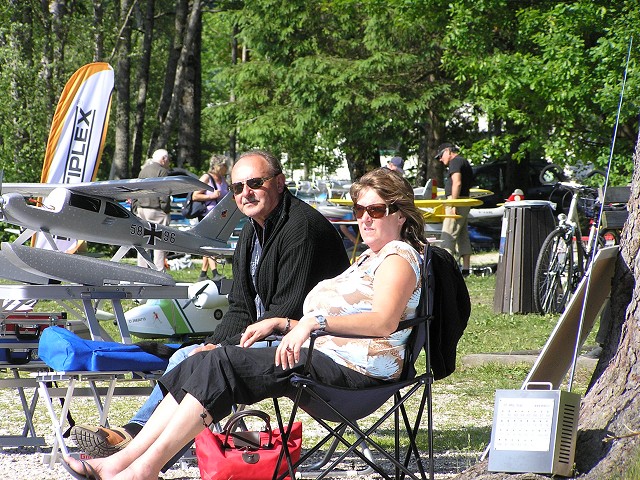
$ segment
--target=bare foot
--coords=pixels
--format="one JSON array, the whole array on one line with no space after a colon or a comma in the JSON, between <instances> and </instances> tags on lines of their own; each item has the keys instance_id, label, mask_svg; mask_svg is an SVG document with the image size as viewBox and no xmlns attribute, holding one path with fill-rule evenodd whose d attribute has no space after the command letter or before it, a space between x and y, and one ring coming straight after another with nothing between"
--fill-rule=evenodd
<instances>
[{"instance_id":1,"label":"bare foot","mask_svg":"<svg viewBox=\"0 0 640 480\"><path fill-rule=\"evenodd\" d=\"M113 480L158 480L159 471L150 466L144 462L136 461L127 468L114 477Z\"/></svg>"}]
</instances>

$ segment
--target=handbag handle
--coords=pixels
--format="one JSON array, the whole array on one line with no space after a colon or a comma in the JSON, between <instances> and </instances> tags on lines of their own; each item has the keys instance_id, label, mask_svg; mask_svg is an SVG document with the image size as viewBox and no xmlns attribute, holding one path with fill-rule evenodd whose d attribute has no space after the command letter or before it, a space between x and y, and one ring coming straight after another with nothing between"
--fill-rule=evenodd
<instances>
[{"instance_id":1,"label":"handbag handle","mask_svg":"<svg viewBox=\"0 0 640 480\"><path fill-rule=\"evenodd\" d=\"M272 436L273 434L270 423L270 416L265 412L258 410L249 409L237 412L232 415L225 425L223 430L225 434L223 445L224 448L231 448L228 441L230 435L235 440L239 440L244 444L244 448L258 449L261 448L272 448ZM242 435L232 432L238 422L244 418L250 416L258 417L265 422L265 428L261 431L269 433L269 438L267 444L261 445L260 443L259 432L246 432Z\"/></svg>"}]
</instances>

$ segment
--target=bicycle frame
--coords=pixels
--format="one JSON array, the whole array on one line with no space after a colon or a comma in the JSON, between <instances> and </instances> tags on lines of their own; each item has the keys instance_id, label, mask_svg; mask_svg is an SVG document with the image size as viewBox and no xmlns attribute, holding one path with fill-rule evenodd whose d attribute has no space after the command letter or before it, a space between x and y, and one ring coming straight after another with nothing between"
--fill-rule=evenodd
<instances>
[{"instance_id":1,"label":"bicycle frame","mask_svg":"<svg viewBox=\"0 0 640 480\"><path fill-rule=\"evenodd\" d=\"M558 224L557 229L563 231L567 240L575 240L577 253L576 258L577 273L581 276L583 271L584 247L582 243L582 234L579 222L578 207L578 202L584 187L580 185L564 182L559 184L571 192L572 196L569 208L567 214L558 214ZM587 246L587 252L591 251L592 242L591 237L595 237L592 231L595 229L590 228L588 245ZM570 234L571 238L566 237Z\"/></svg>"}]
</instances>

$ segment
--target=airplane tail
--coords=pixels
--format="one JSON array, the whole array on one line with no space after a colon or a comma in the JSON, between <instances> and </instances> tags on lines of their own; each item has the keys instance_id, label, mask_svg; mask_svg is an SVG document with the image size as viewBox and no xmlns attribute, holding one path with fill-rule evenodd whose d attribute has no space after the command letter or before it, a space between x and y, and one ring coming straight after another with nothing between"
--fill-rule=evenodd
<instances>
[{"instance_id":1,"label":"airplane tail","mask_svg":"<svg viewBox=\"0 0 640 480\"><path fill-rule=\"evenodd\" d=\"M190 231L195 234L222 242L227 242L240 220L244 215L237 207L233 194L230 192L196 225Z\"/></svg>"}]
</instances>

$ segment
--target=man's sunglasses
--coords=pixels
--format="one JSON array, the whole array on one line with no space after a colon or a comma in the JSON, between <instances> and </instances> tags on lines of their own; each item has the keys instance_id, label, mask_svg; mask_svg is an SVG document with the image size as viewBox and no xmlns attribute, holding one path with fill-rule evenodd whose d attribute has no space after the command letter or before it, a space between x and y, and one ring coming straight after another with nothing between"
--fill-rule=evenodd
<instances>
[{"instance_id":1,"label":"man's sunglasses","mask_svg":"<svg viewBox=\"0 0 640 480\"><path fill-rule=\"evenodd\" d=\"M373 204L365 207L356 203L353 207L353 211L357 219L359 219L363 217L365 210L371 218L377 219L382 218L399 210L395 204L388 205L384 204Z\"/></svg>"},{"instance_id":2,"label":"man's sunglasses","mask_svg":"<svg viewBox=\"0 0 640 480\"><path fill-rule=\"evenodd\" d=\"M236 182L231 184L230 188L234 195L238 195L242 193L244 189L245 184L251 189L257 189L262 187L266 182L275 177L275 175L267 177L258 177L249 179L244 182Z\"/></svg>"}]
</instances>

